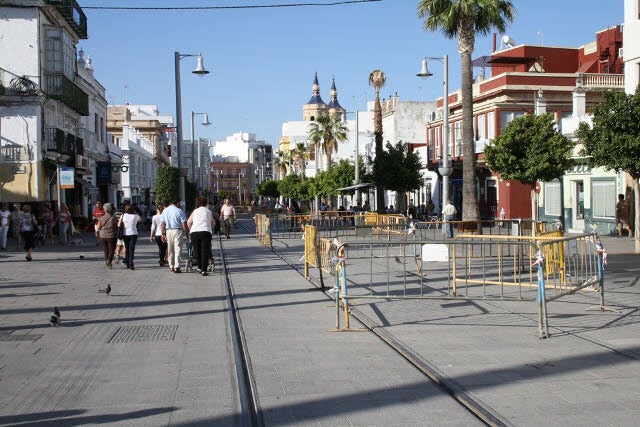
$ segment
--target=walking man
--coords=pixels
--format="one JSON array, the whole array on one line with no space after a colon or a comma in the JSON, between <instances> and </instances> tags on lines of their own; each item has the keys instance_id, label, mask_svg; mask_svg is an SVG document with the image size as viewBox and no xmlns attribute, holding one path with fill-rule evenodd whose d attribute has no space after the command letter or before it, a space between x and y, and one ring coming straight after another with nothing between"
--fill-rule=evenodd
<instances>
[{"instance_id":1,"label":"walking man","mask_svg":"<svg viewBox=\"0 0 640 427\"><path fill-rule=\"evenodd\" d=\"M178 206L180 202L177 197L169 206L162 211L162 220L161 224L162 238L167 244L169 266L171 271L175 273L180 273L181 257L181 252L184 242L185 237L188 233L187 220L186 214Z\"/></svg>"},{"instance_id":2,"label":"walking man","mask_svg":"<svg viewBox=\"0 0 640 427\"><path fill-rule=\"evenodd\" d=\"M230 232L231 226L233 226L235 222L235 218L236 214L234 206L231 203L229 199L225 199L224 204L221 209L221 219L223 222L224 228L224 232L226 239L230 239Z\"/></svg>"}]
</instances>

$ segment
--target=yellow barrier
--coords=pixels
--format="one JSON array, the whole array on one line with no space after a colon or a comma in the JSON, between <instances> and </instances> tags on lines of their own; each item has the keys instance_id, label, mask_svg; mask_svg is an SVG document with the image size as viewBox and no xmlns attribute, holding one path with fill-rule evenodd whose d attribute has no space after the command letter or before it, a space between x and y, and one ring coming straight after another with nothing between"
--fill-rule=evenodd
<instances>
[{"instance_id":1,"label":"yellow barrier","mask_svg":"<svg viewBox=\"0 0 640 427\"><path fill-rule=\"evenodd\" d=\"M266 215L262 214L255 214L254 218L256 233L256 237L259 242L264 246L272 249L272 245L270 223L270 219Z\"/></svg>"},{"instance_id":2,"label":"yellow barrier","mask_svg":"<svg viewBox=\"0 0 640 427\"><path fill-rule=\"evenodd\" d=\"M317 233L317 227L310 225L306 225L304 228L304 277L309 278L309 266L313 266L329 273L333 273L334 269L332 268L331 255L332 244L330 240L326 238L318 238Z\"/></svg>"}]
</instances>

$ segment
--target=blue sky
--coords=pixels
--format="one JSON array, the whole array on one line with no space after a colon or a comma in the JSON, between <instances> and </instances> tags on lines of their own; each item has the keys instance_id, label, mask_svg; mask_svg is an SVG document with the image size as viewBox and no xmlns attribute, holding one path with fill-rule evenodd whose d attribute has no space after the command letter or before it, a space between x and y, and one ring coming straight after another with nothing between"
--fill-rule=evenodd
<instances>
[{"instance_id":1,"label":"blue sky","mask_svg":"<svg viewBox=\"0 0 640 427\"><path fill-rule=\"evenodd\" d=\"M442 66L438 63L429 64L434 76L424 81L416 77L422 57L449 55L449 91L459 88L460 65L456 41L447 39L439 32L425 32L416 13L418 0L384 0L377 2L324 6L184 11L170 10L118 10L86 9L89 38L79 44L93 60L96 78L106 87L108 103L157 104L161 114L175 116L174 51L184 54L202 53L209 75L200 78L191 73L197 63L195 57L181 60L181 79L184 138L190 138L190 111L207 112L213 126L196 128L196 137L210 138L215 141L240 131L255 133L258 139L277 145L283 122L302 120L302 107L310 98L314 72L318 73L322 99L328 102L332 77L335 77L339 101L347 111L364 110L375 94L368 84L368 74L375 69L381 69L387 74L387 84L381 91L381 97L385 98L397 92L401 100L428 101L442 95ZM517 43L575 47L594 41L596 31L623 23L623 0L605 2L598 0L513 0L517 15L507 32ZM266 5L302 3L329 3L333 0L78 0L79 6L124 6L157 7ZM492 41L490 36L477 38L474 58L491 53Z\"/></svg>"}]
</instances>

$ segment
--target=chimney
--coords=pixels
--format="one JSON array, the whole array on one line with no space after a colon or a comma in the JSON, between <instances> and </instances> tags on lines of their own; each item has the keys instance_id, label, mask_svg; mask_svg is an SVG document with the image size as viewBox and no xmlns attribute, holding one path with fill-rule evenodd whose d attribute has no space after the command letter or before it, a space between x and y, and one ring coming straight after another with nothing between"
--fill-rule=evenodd
<instances>
[{"instance_id":1,"label":"chimney","mask_svg":"<svg viewBox=\"0 0 640 427\"><path fill-rule=\"evenodd\" d=\"M539 89L538 93L538 97L535 99L534 104L535 114L537 115L541 115L546 114L547 110L547 103L545 99L543 97L543 91Z\"/></svg>"},{"instance_id":2,"label":"chimney","mask_svg":"<svg viewBox=\"0 0 640 427\"><path fill-rule=\"evenodd\" d=\"M579 118L584 116L586 113L586 104L585 91L584 87L582 83L582 77L580 74L576 79L576 87L573 93L573 117Z\"/></svg>"}]
</instances>

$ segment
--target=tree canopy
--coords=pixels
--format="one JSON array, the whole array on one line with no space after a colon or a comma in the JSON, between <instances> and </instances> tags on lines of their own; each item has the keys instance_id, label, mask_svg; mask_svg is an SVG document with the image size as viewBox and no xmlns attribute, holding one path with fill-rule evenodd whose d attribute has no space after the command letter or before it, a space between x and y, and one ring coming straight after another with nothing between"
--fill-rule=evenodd
<instances>
[{"instance_id":1,"label":"tree canopy","mask_svg":"<svg viewBox=\"0 0 640 427\"><path fill-rule=\"evenodd\" d=\"M636 181L640 176L640 86L633 95L620 92L606 92L602 103L593 108L592 113L593 117L591 126L585 122L581 123L576 134L583 144L582 155L589 156L591 165L603 167L607 170L623 171L629 173Z\"/></svg>"},{"instance_id":2,"label":"tree canopy","mask_svg":"<svg viewBox=\"0 0 640 427\"><path fill-rule=\"evenodd\" d=\"M550 181L561 178L564 174L573 164L571 157L573 146L571 141L556 130L553 114L535 115L528 114L517 118L510 122L484 151L486 163L489 169L500 174L503 179L516 180L534 187L537 181Z\"/></svg>"}]
</instances>

